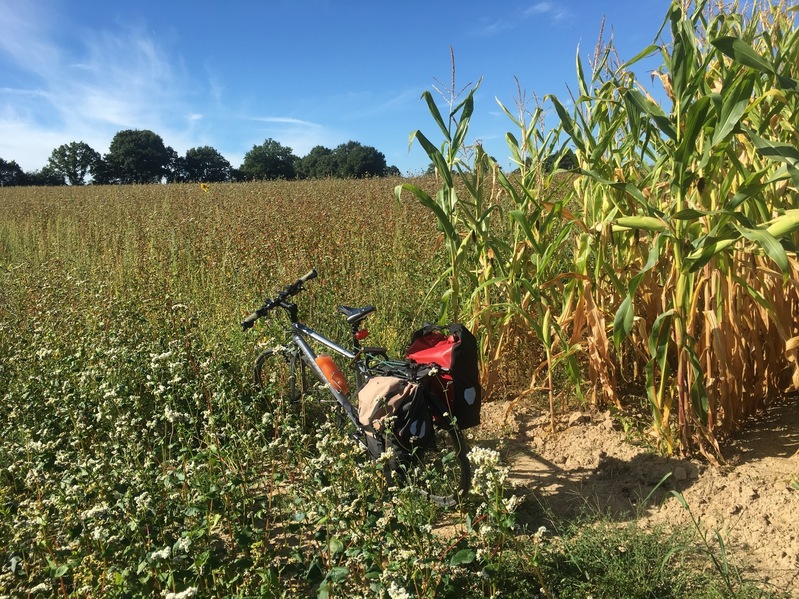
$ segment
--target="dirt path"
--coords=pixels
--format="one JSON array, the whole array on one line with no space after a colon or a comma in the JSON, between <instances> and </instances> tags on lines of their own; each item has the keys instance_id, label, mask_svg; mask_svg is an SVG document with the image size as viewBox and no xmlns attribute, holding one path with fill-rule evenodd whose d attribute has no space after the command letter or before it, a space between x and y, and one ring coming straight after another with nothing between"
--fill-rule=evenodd
<instances>
[{"instance_id":1,"label":"dirt path","mask_svg":"<svg viewBox=\"0 0 799 599\"><path fill-rule=\"evenodd\" d=\"M490 438L492 430L499 432L494 439L505 439L503 452L509 457L513 482L528 488L534 497L560 518L571 517L587 510L599 511L621 522L637 517L643 525L665 523L690 524L692 514L711 535L715 529L721 532L735 564L746 565L745 577L770 583L777 590L788 591L799 598L799 491L790 487L792 481L799 481L799 397L790 402L775 406L765 419L751 425L724 447L726 466L714 467L702 461L662 458L633 443L615 424L609 414L587 415L573 414L559 422L559 433L548 433L548 416L525 413L517 406L506 418L507 404L491 403L484 408L482 432ZM689 504L690 514L671 493L678 490Z\"/></svg>"}]
</instances>

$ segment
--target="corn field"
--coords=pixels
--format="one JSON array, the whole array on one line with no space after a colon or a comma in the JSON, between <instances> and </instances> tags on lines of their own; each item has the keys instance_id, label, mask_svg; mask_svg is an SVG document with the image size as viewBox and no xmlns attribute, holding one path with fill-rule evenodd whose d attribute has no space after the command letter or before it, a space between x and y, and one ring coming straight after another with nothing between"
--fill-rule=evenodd
<instances>
[{"instance_id":1,"label":"corn field","mask_svg":"<svg viewBox=\"0 0 799 599\"><path fill-rule=\"evenodd\" d=\"M518 170L505 175L479 145L467 147L466 140L477 84L462 100L455 92L455 77L442 114L429 91L424 96L444 141L438 145L418 130L410 136L426 150L438 173L440 189L434 194L405 183L395 189L397 197L412 196L435 214L449 263L440 282L448 286L441 318L463 318L481 333L488 388L519 345L536 347L540 361L532 366L528 392L548 394L554 428L558 397L570 393L594 406L621 405L628 390L644 389L651 413L650 437L664 452L699 452L715 460L720 456L719 439L762 411L780 394L799 390L799 265L796 254L799 226L799 33L795 24L796 7L786 2L726 3L674 1L653 44L625 63L616 55L612 39L600 41L588 65L577 52L575 90L567 103L553 95L531 107L520 86L515 108L502 107L515 129L505 137ZM641 81L632 70L652 55L663 61L648 81ZM578 167L567 173L544 167L571 156ZM549 114L555 114L557 125L546 127Z\"/></svg>"}]
</instances>

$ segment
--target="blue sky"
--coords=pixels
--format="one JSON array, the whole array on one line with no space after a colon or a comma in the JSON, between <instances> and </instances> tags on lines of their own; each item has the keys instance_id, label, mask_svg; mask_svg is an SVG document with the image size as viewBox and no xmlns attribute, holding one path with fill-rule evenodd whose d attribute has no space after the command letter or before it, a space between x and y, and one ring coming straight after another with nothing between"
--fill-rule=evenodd
<instances>
[{"instance_id":1,"label":"blue sky","mask_svg":"<svg viewBox=\"0 0 799 599\"><path fill-rule=\"evenodd\" d=\"M451 81L450 46L455 54L457 88L482 79L470 132L502 166L511 165L503 136L513 127L496 102L513 108L518 82L529 97L553 93L567 101L567 85L575 89L575 57L578 51L586 62L593 52L604 16L606 39L612 31L620 57L628 60L653 41L669 6L666 0L473 1L439 3L434 0L383 1L279 0L210 2L206 0L0 0L0 159L15 160L26 171L43 168L54 147L81 140L105 154L115 133L124 129L151 129L182 156L188 148L210 144L238 168L246 152L271 137L303 157L316 144L331 148L351 140L375 147L404 173L422 172L429 162L419 146L408 149L408 134L419 128L437 143L440 137L420 94Z\"/></svg>"}]
</instances>

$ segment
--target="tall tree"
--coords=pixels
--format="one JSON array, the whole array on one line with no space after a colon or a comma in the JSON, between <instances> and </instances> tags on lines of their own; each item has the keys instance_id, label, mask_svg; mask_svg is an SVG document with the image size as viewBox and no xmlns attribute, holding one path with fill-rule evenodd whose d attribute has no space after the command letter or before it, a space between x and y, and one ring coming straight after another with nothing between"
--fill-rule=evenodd
<instances>
[{"instance_id":1,"label":"tall tree","mask_svg":"<svg viewBox=\"0 0 799 599\"><path fill-rule=\"evenodd\" d=\"M53 150L46 167L53 173L60 176L70 185L85 185L87 174L95 169L101 158L100 154L83 141L64 144Z\"/></svg>"},{"instance_id":2,"label":"tall tree","mask_svg":"<svg viewBox=\"0 0 799 599\"><path fill-rule=\"evenodd\" d=\"M221 182L230 180L231 176L231 166L228 160L223 157L217 150L209 146L190 148L186 153L184 161L185 176L187 181L198 182Z\"/></svg>"},{"instance_id":3,"label":"tall tree","mask_svg":"<svg viewBox=\"0 0 799 599\"><path fill-rule=\"evenodd\" d=\"M169 183L175 183L186 182L189 180L186 170L186 161L185 157L179 156L175 150L170 147L166 147L169 153L169 161L166 168L166 181Z\"/></svg>"},{"instance_id":4,"label":"tall tree","mask_svg":"<svg viewBox=\"0 0 799 599\"><path fill-rule=\"evenodd\" d=\"M297 172L296 166L299 160L293 153L292 149L283 145L269 137L262 145L253 147L245 156L240 171L245 179L252 180L295 179Z\"/></svg>"},{"instance_id":5,"label":"tall tree","mask_svg":"<svg viewBox=\"0 0 799 599\"><path fill-rule=\"evenodd\" d=\"M337 176L344 178L360 178L370 176L382 176L386 174L387 166L384 154L370 146L364 146L358 142L350 141L337 147L335 151L338 167Z\"/></svg>"},{"instance_id":6,"label":"tall tree","mask_svg":"<svg viewBox=\"0 0 799 599\"><path fill-rule=\"evenodd\" d=\"M315 179L320 178L333 177L337 176L338 167L335 153L330 149L320 145L314 147L307 155L300 160L300 173L302 177Z\"/></svg>"},{"instance_id":7,"label":"tall tree","mask_svg":"<svg viewBox=\"0 0 799 599\"><path fill-rule=\"evenodd\" d=\"M149 130L122 130L115 135L109 147L109 153L104 157L105 167L102 178L108 181L100 181L126 184L141 183L158 183L169 173L168 169L174 150L165 146L161 137Z\"/></svg>"},{"instance_id":8,"label":"tall tree","mask_svg":"<svg viewBox=\"0 0 799 599\"><path fill-rule=\"evenodd\" d=\"M31 186L62 186L66 185L65 177L62 174L55 171L48 166L46 166L42 169L37 171L29 171L24 173L24 185Z\"/></svg>"},{"instance_id":9,"label":"tall tree","mask_svg":"<svg viewBox=\"0 0 799 599\"><path fill-rule=\"evenodd\" d=\"M16 186L23 185L25 180L25 176L20 166L14 160L6 161L0 157L0 186Z\"/></svg>"}]
</instances>

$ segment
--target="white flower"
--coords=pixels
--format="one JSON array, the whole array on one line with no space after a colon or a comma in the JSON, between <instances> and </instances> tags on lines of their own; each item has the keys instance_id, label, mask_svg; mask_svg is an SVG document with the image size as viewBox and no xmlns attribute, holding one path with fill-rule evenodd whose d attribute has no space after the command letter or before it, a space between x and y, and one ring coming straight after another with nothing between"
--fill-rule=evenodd
<instances>
[{"instance_id":1,"label":"white flower","mask_svg":"<svg viewBox=\"0 0 799 599\"><path fill-rule=\"evenodd\" d=\"M168 351L161 354L155 355L157 354L151 354L151 362L153 363L157 363L157 362L166 360L172 356L172 351Z\"/></svg>"},{"instance_id":2,"label":"white flower","mask_svg":"<svg viewBox=\"0 0 799 599\"><path fill-rule=\"evenodd\" d=\"M197 592L197 587L189 587L181 592L176 593L170 592L166 592L163 599L188 599L195 596Z\"/></svg>"},{"instance_id":3,"label":"white flower","mask_svg":"<svg viewBox=\"0 0 799 599\"><path fill-rule=\"evenodd\" d=\"M543 536L548 532L545 526L540 526L536 532L533 536L533 542L537 545L542 543Z\"/></svg>"},{"instance_id":4,"label":"white flower","mask_svg":"<svg viewBox=\"0 0 799 599\"><path fill-rule=\"evenodd\" d=\"M191 540L188 536L184 536L177 540L174 546L175 551L187 552L191 544Z\"/></svg>"},{"instance_id":5,"label":"white flower","mask_svg":"<svg viewBox=\"0 0 799 599\"><path fill-rule=\"evenodd\" d=\"M168 422L173 423L181 421L186 419L185 414L175 411L169 405L165 405L164 412L164 416Z\"/></svg>"},{"instance_id":6,"label":"white flower","mask_svg":"<svg viewBox=\"0 0 799 599\"><path fill-rule=\"evenodd\" d=\"M109 509L108 505L104 503L95 506L83 513L83 519L91 519L97 516L105 514Z\"/></svg>"},{"instance_id":7,"label":"white flower","mask_svg":"<svg viewBox=\"0 0 799 599\"><path fill-rule=\"evenodd\" d=\"M148 492L145 491L139 495L134 499L138 509L142 511L147 509L151 503L151 498Z\"/></svg>"},{"instance_id":8,"label":"white flower","mask_svg":"<svg viewBox=\"0 0 799 599\"><path fill-rule=\"evenodd\" d=\"M518 506L522 503L522 499L516 495L511 495L510 497L504 500L504 505L507 512L511 513L515 511Z\"/></svg>"},{"instance_id":9,"label":"white flower","mask_svg":"<svg viewBox=\"0 0 799 599\"><path fill-rule=\"evenodd\" d=\"M394 582L392 581L387 590L388 594L391 599L412 599L411 595L403 588L399 586Z\"/></svg>"},{"instance_id":10,"label":"white flower","mask_svg":"<svg viewBox=\"0 0 799 599\"><path fill-rule=\"evenodd\" d=\"M153 551L149 556L151 561L161 560L165 560L169 558L171 554L171 549L169 546L165 546L164 548L158 551Z\"/></svg>"}]
</instances>

